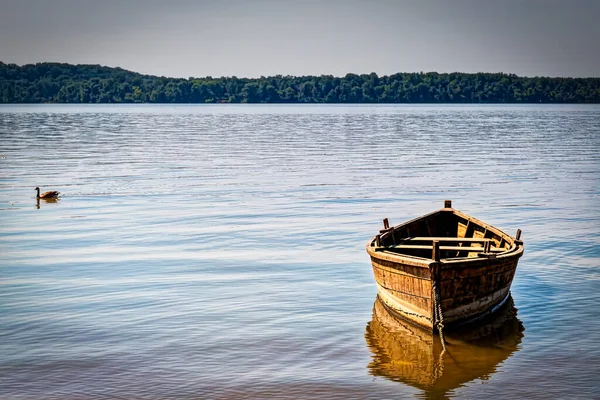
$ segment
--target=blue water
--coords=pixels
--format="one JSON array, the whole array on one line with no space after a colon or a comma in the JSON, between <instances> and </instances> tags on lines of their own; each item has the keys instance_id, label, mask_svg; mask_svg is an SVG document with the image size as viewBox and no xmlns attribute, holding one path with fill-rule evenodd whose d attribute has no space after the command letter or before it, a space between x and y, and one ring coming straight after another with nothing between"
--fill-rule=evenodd
<instances>
[{"instance_id":1,"label":"blue water","mask_svg":"<svg viewBox=\"0 0 600 400\"><path fill-rule=\"evenodd\" d=\"M365 244L379 230L384 216L394 225L441 207L450 198L454 207L513 234L521 228L526 248L511 289L519 320L525 329L517 347L490 371L468 371L461 383L445 392L444 397L593 398L600 392L600 106L453 106L274 106L268 105L126 106L0 105L0 399L78 398L406 398L433 395L409 381L376 373L368 364L383 357L365 339L367 325L372 321L376 289ZM63 193L56 203L35 200L34 187Z\"/></svg>"}]
</instances>

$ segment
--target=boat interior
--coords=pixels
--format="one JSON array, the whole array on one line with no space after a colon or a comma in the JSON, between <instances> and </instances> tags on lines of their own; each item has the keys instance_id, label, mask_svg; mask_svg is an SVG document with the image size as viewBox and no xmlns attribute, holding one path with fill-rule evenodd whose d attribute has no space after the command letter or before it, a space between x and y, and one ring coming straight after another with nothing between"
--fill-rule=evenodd
<instances>
[{"instance_id":1,"label":"boat interior","mask_svg":"<svg viewBox=\"0 0 600 400\"><path fill-rule=\"evenodd\" d=\"M394 227L390 227L387 219L384 219L384 227L374 239L371 245L376 247L376 251L384 251L413 257L431 259L456 259L480 257L492 257L512 251L516 246L515 239L507 234L476 219L450 208L450 203L446 201L446 208ZM520 230L518 230L516 240L520 239Z\"/></svg>"}]
</instances>

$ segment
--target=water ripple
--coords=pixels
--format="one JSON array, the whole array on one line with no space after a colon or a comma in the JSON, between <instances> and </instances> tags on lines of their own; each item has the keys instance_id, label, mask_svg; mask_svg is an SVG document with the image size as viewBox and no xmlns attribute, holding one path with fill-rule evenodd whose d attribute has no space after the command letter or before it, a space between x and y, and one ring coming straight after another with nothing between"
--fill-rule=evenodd
<instances>
[{"instance_id":1,"label":"water ripple","mask_svg":"<svg viewBox=\"0 0 600 400\"><path fill-rule=\"evenodd\" d=\"M395 224L438 208L447 197L458 208L511 233L522 228L526 247L511 291L526 333L518 348L483 380L471 380L445 394L450 397L565 398L593 398L598 392L600 272L600 108L596 106L217 106L34 106L0 106L0 399L58 398L393 398L427 394L418 388L368 373L373 356L363 336L371 317L376 290L364 244L387 216ZM63 197L57 203L35 202L33 187L61 190Z\"/></svg>"}]
</instances>

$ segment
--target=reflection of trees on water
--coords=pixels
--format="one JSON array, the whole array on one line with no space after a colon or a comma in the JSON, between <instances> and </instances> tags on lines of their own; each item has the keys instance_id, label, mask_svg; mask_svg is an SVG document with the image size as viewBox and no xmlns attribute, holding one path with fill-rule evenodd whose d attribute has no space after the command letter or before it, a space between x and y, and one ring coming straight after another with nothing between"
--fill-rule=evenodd
<instances>
[{"instance_id":1,"label":"reflection of trees on water","mask_svg":"<svg viewBox=\"0 0 600 400\"><path fill-rule=\"evenodd\" d=\"M445 332L447 351L442 354L442 347L438 337L391 314L378 297L375 301L372 320L367 324L365 336L368 345L374 356L368 367L371 374L407 384L424 390L424 397L447 397L448 392L474 379L487 380L495 372L497 367L519 349L524 329L522 322L517 317L517 311L511 296L503 307L495 313L476 323Z\"/></svg>"}]
</instances>

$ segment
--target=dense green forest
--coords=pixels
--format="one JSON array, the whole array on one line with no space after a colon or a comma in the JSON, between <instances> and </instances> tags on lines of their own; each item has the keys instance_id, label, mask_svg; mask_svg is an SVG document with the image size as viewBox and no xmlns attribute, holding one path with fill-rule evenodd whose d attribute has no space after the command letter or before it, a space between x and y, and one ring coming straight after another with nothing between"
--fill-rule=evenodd
<instances>
[{"instance_id":1,"label":"dense green forest","mask_svg":"<svg viewBox=\"0 0 600 400\"><path fill-rule=\"evenodd\" d=\"M253 79L232 77L176 78L159 77L139 74L122 69L93 65L77 65L53 63L42 63L19 66L0 62L0 103L541 103L600 103L600 78L575 78L519 77L513 74L493 73L400 73L381 77L374 73L361 75L349 74L343 77L324 76L276 76Z\"/></svg>"}]
</instances>

